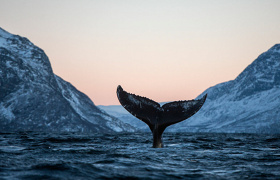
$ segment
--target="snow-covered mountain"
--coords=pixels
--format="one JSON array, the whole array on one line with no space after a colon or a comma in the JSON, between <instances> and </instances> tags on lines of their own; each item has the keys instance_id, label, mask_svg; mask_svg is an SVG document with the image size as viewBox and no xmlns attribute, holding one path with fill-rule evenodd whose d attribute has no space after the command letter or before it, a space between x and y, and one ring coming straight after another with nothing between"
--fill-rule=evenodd
<instances>
[{"instance_id":1,"label":"snow-covered mountain","mask_svg":"<svg viewBox=\"0 0 280 180\"><path fill-rule=\"evenodd\" d=\"M228 81L209 88L196 98L201 98L204 94L208 94L207 100L199 112L190 118L180 123L168 127L166 131L180 132L216 132L239 133L280 133L280 44L276 44L270 49L262 54L251 64L234 80ZM124 111L118 114L117 109L122 109L122 106L114 107L108 106L106 107L100 107L109 113L132 125L135 123L137 128L138 120ZM145 128L144 125L139 128ZM130 121L124 119L126 118Z\"/></svg>"},{"instance_id":2,"label":"snow-covered mountain","mask_svg":"<svg viewBox=\"0 0 280 180\"><path fill-rule=\"evenodd\" d=\"M138 119L132 115L120 105L111 105L107 106L99 105L97 107L109 114L121 120L125 123L129 124L134 127L141 131L150 131L150 130L147 124L146 124L142 121Z\"/></svg>"},{"instance_id":3,"label":"snow-covered mountain","mask_svg":"<svg viewBox=\"0 0 280 180\"><path fill-rule=\"evenodd\" d=\"M254 61L234 80L219 84L209 88L197 97L202 97L206 92L208 95L207 99L201 110L194 116L178 125L174 125L172 131L199 131L222 132L255 133L280 133L280 44L276 44L267 51L263 53Z\"/></svg>"},{"instance_id":4,"label":"snow-covered mountain","mask_svg":"<svg viewBox=\"0 0 280 180\"><path fill-rule=\"evenodd\" d=\"M0 131L24 131L28 130L33 131L66 131L89 132L111 132L134 131L136 129L116 118L111 116L97 108L91 100L86 95L79 91L72 85L54 74L49 60L44 51L33 44L26 38L17 35L13 35L0 28Z\"/></svg>"}]
</instances>

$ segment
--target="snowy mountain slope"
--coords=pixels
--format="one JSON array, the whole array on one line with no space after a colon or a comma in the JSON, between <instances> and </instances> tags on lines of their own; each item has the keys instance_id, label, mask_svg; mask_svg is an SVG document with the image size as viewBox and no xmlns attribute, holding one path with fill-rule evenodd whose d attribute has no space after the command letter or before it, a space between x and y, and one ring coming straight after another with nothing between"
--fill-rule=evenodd
<instances>
[{"instance_id":1,"label":"snowy mountain slope","mask_svg":"<svg viewBox=\"0 0 280 180\"><path fill-rule=\"evenodd\" d=\"M208 94L207 100L199 112L190 118L182 122L173 125L167 128L166 131L179 132L216 132L239 133L280 133L280 44L277 44L270 49L262 54L254 61L234 80L228 81L209 88L196 98L201 98L204 94ZM120 105L118 106L110 106L100 107L100 108L126 122L143 130L148 130L147 126L139 120L130 114ZM139 121L142 123L138 125Z\"/></svg>"},{"instance_id":2,"label":"snowy mountain slope","mask_svg":"<svg viewBox=\"0 0 280 180\"><path fill-rule=\"evenodd\" d=\"M185 121L170 128L169 131L188 131L195 132L199 131L214 132L261 133L280 133L280 44L276 44L270 49L262 54L254 61L234 80L219 84L215 86L211 87L197 97L201 97L207 92L208 97L203 107L196 115Z\"/></svg>"},{"instance_id":3,"label":"snowy mountain slope","mask_svg":"<svg viewBox=\"0 0 280 180\"><path fill-rule=\"evenodd\" d=\"M134 131L134 128L111 116L99 110L87 96L76 89L76 88L53 73L50 62L43 50L37 47L27 39L16 35L13 35L0 28L0 131L36 130L37 131L67 131L90 132L111 132Z\"/></svg>"}]
</instances>

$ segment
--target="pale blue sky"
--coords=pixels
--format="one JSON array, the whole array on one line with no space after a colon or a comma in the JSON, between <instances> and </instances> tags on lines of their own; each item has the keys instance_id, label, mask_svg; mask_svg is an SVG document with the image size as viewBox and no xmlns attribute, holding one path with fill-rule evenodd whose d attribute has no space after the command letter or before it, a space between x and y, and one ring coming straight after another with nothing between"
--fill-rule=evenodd
<instances>
[{"instance_id":1,"label":"pale blue sky","mask_svg":"<svg viewBox=\"0 0 280 180\"><path fill-rule=\"evenodd\" d=\"M86 94L97 104L118 104L115 92L118 84L122 85L125 90L148 97L157 101L166 101L190 99L194 98L207 88L216 84L233 79L261 53L265 51L275 44L280 42L280 0L237 0L233 1L219 0L212 1L208 0L189 1L185 0L119 0L78 0L0 0L0 26L7 31L24 36L43 49L49 57L55 73L71 83Z\"/></svg>"}]
</instances>

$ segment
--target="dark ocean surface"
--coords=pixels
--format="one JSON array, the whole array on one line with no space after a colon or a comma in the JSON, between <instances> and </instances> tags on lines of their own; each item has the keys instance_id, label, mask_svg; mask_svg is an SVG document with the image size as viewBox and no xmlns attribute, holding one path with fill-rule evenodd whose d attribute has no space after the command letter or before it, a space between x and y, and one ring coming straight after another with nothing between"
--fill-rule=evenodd
<instances>
[{"instance_id":1,"label":"dark ocean surface","mask_svg":"<svg viewBox=\"0 0 280 180\"><path fill-rule=\"evenodd\" d=\"M166 147L159 149L152 148L152 133L101 134L97 134L83 135L75 133L67 133L55 134L32 132L23 132L21 133L4 133L0 134L0 179L112 179L124 179L128 178L133 179L280 179L280 135L233 134L197 133L163 133L163 141Z\"/></svg>"}]
</instances>

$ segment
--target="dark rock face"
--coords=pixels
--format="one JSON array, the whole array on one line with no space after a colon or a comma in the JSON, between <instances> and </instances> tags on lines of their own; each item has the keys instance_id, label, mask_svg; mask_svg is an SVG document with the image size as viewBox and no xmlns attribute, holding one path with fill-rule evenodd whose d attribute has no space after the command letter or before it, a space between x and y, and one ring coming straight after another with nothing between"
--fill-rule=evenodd
<instances>
[{"instance_id":1,"label":"dark rock face","mask_svg":"<svg viewBox=\"0 0 280 180\"><path fill-rule=\"evenodd\" d=\"M76 89L76 88L53 73L50 62L44 51L33 44L27 39L16 35L13 35L0 28L0 131L67 131L90 132L111 132L134 131L134 128L107 114L99 110L87 96Z\"/></svg>"},{"instance_id":2,"label":"dark rock face","mask_svg":"<svg viewBox=\"0 0 280 180\"><path fill-rule=\"evenodd\" d=\"M209 88L197 98L200 98L207 93L208 97L205 104L196 116L192 117L187 121L169 130L173 131L212 132L262 133L280 133L280 85L279 81L280 73L280 44L276 44L266 52L262 54L254 61L234 80L219 84Z\"/></svg>"}]
</instances>

